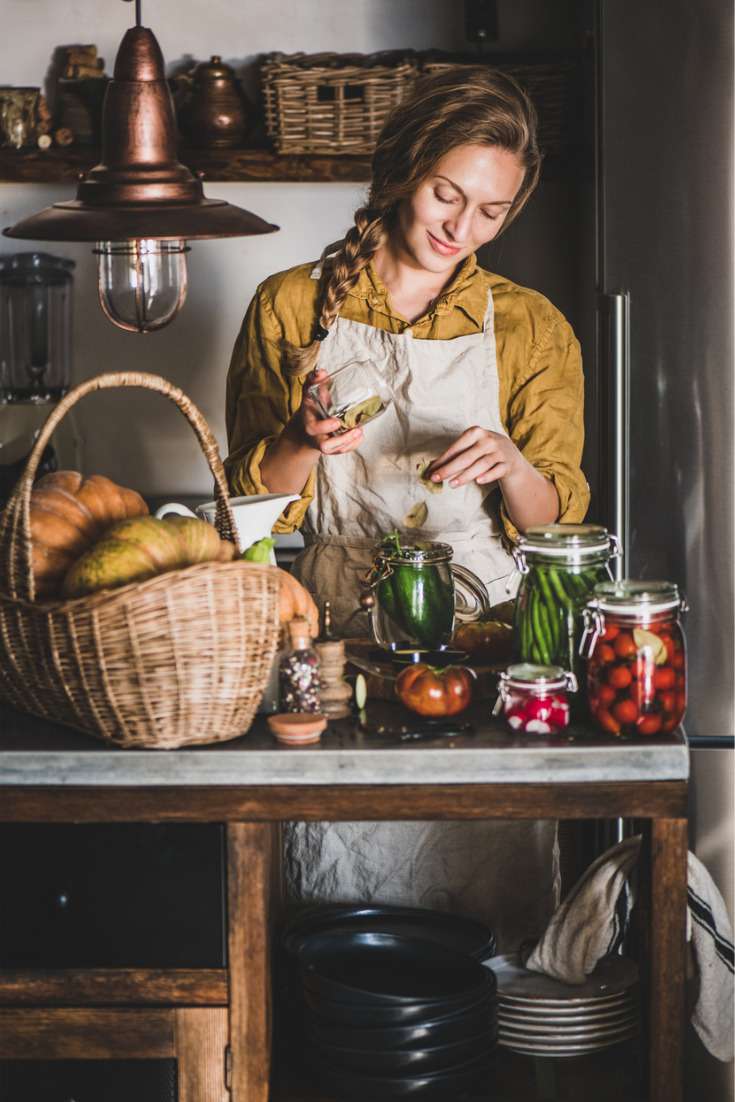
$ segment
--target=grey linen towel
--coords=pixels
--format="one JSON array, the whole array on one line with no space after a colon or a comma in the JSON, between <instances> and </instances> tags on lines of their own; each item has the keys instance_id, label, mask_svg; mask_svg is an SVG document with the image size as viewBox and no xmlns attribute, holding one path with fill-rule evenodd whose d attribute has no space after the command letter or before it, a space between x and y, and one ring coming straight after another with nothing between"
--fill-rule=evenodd
<instances>
[{"instance_id":1,"label":"grey linen towel","mask_svg":"<svg viewBox=\"0 0 735 1102\"><path fill-rule=\"evenodd\" d=\"M637 879L641 837L636 835L616 845L596 859L556 910L544 934L526 960L526 967L570 984L581 984L602 957L614 952L621 945L637 895ZM720 1061L732 1061L734 1054L735 1021L734 1016L735 972L732 928L723 899L703 864L690 852L688 856L686 938L691 947L699 980L699 990L692 1012L692 1023L707 1050Z\"/></svg>"}]
</instances>

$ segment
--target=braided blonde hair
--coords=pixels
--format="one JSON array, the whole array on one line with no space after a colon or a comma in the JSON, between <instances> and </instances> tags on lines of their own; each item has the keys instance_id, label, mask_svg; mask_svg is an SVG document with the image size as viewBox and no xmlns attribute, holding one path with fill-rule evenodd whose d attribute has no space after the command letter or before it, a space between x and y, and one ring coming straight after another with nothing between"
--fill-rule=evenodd
<instances>
[{"instance_id":1,"label":"braided blonde hair","mask_svg":"<svg viewBox=\"0 0 735 1102\"><path fill-rule=\"evenodd\" d=\"M420 184L432 174L438 162L452 149L469 144L498 148L513 153L525 169L524 180L504 220L503 229L519 214L538 182L542 159L536 138L537 116L531 100L514 79L496 69L478 65L451 68L417 80L407 98L394 108L381 131L372 160L372 181L367 201L354 215L354 223L342 241L317 299L318 321L314 339L304 348L286 345L286 369L292 375L303 376L317 366L321 346L360 274L394 229L400 203L413 194Z\"/></svg>"}]
</instances>

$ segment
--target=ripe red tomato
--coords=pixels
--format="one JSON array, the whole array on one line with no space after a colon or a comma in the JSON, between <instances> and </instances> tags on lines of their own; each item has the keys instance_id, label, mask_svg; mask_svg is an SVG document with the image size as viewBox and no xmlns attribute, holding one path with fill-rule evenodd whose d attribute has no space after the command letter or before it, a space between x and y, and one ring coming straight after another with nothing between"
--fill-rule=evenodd
<instances>
[{"instance_id":1,"label":"ripe red tomato","mask_svg":"<svg viewBox=\"0 0 735 1102\"><path fill-rule=\"evenodd\" d=\"M660 730L662 722L661 717L655 713L648 713L639 717L636 724L639 733L643 735L649 735L657 733Z\"/></svg>"},{"instance_id":2,"label":"ripe red tomato","mask_svg":"<svg viewBox=\"0 0 735 1102\"><path fill-rule=\"evenodd\" d=\"M613 716L609 710L603 708L593 713L593 718L597 725L605 731L612 734L619 734L621 726L620 722Z\"/></svg>"},{"instance_id":3,"label":"ripe red tomato","mask_svg":"<svg viewBox=\"0 0 735 1102\"><path fill-rule=\"evenodd\" d=\"M607 624L600 638L605 642L611 642L618 636L620 628L613 624Z\"/></svg>"},{"instance_id":4,"label":"ripe red tomato","mask_svg":"<svg viewBox=\"0 0 735 1102\"><path fill-rule=\"evenodd\" d=\"M454 645L459 649L466 651L469 656L477 661L490 664L511 662L513 655L513 628L507 624L496 621L480 620L460 623L455 630L453 638Z\"/></svg>"},{"instance_id":5,"label":"ripe red tomato","mask_svg":"<svg viewBox=\"0 0 735 1102\"><path fill-rule=\"evenodd\" d=\"M601 684L597 689L595 695L600 707L608 708L615 698L616 692L610 685Z\"/></svg>"},{"instance_id":6,"label":"ripe red tomato","mask_svg":"<svg viewBox=\"0 0 735 1102\"><path fill-rule=\"evenodd\" d=\"M638 708L632 699L624 699L615 704L612 710L614 717L623 725L629 725L635 723L638 717Z\"/></svg>"},{"instance_id":7,"label":"ripe red tomato","mask_svg":"<svg viewBox=\"0 0 735 1102\"><path fill-rule=\"evenodd\" d=\"M456 714L466 708L472 699L475 682L475 673L467 667L457 665L439 669L424 663L415 663L403 669L396 679L395 686L396 695L402 704L421 715L430 716L443 716Z\"/></svg>"},{"instance_id":8,"label":"ripe red tomato","mask_svg":"<svg viewBox=\"0 0 735 1102\"><path fill-rule=\"evenodd\" d=\"M674 711L676 707L676 695L673 691L667 690L659 693L658 698L662 708L665 713L670 713Z\"/></svg>"},{"instance_id":9,"label":"ripe red tomato","mask_svg":"<svg viewBox=\"0 0 735 1102\"><path fill-rule=\"evenodd\" d=\"M617 656L621 658L628 658L634 656L638 649L633 638L629 633L625 632L618 635L615 640L613 648Z\"/></svg>"},{"instance_id":10,"label":"ripe red tomato","mask_svg":"<svg viewBox=\"0 0 735 1102\"><path fill-rule=\"evenodd\" d=\"M606 643L604 643L595 647L594 657L600 665L609 664L615 660L615 652L612 646Z\"/></svg>"},{"instance_id":11,"label":"ripe red tomato","mask_svg":"<svg viewBox=\"0 0 735 1102\"><path fill-rule=\"evenodd\" d=\"M674 685L675 679L675 674L673 668L669 666L663 666L655 669L653 677L654 686L658 689L669 689Z\"/></svg>"},{"instance_id":12,"label":"ripe red tomato","mask_svg":"<svg viewBox=\"0 0 735 1102\"><path fill-rule=\"evenodd\" d=\"M608 683L616 689L625 688L632 682L632 674L630 669L626 666L619 665L610 670L607 676Z\"/></svg>"}]
</instances>

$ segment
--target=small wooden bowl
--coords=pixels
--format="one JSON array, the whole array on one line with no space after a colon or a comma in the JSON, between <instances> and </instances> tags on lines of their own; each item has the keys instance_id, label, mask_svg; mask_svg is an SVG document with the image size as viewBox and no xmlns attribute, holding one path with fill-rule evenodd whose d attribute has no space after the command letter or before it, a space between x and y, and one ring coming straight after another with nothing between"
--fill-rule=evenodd
<instances>
[{"instance_id":1,"label":"small wooden bowl","mask_svg":"<svg viewBox=\"0 0 735 1102\"><path fill-rule=\"evenodd\" d=\"M327 724L327 719L324 715L309 713L280 713L268 716L267 722L270 729L275 738L282 743L291 745L318 742Z\"/></svg>"}]
</instances>

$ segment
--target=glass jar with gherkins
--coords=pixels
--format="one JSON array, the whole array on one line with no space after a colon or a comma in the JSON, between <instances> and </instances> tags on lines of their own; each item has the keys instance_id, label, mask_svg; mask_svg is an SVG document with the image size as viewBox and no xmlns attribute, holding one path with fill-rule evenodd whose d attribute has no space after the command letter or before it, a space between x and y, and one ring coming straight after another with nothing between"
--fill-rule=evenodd
<instances>
[{"instance_id":1,"label":"glass jar with gherkins","mask_svg":"<svg viewBox=\"0 0 735 1102\"><path fill-rule=\"evenodd\" d=\"M579 688L568 695L572 714L578 718L586 713L586 682L579 646L584 626L583 618L587 600L596 585L612 579L610 560L620 555L617 538L601 526L586 524L558 524L530 526L512 551L516 567L521 576L517 597L514 624L514 651L518 661L557 666L575 674Z\"/></svg>"},{"instance_id":2,"label":"glass jar with gherkins","mask_svg":"<svg viewBox=\"0 0 735 1102\"><path fill-rule=\"evenodd\" d=\"M372 598L367 607L373 636L380 647L393 649L400 647L443 649L450 643L456 619L469 620L480 618L488 612L490 606L487 591L481 580L469 570L452 562L453 548L447 543L412 539L396 532L383 538L375 549L371 571L362 581Z\"/></svg>"}]
</instances>

